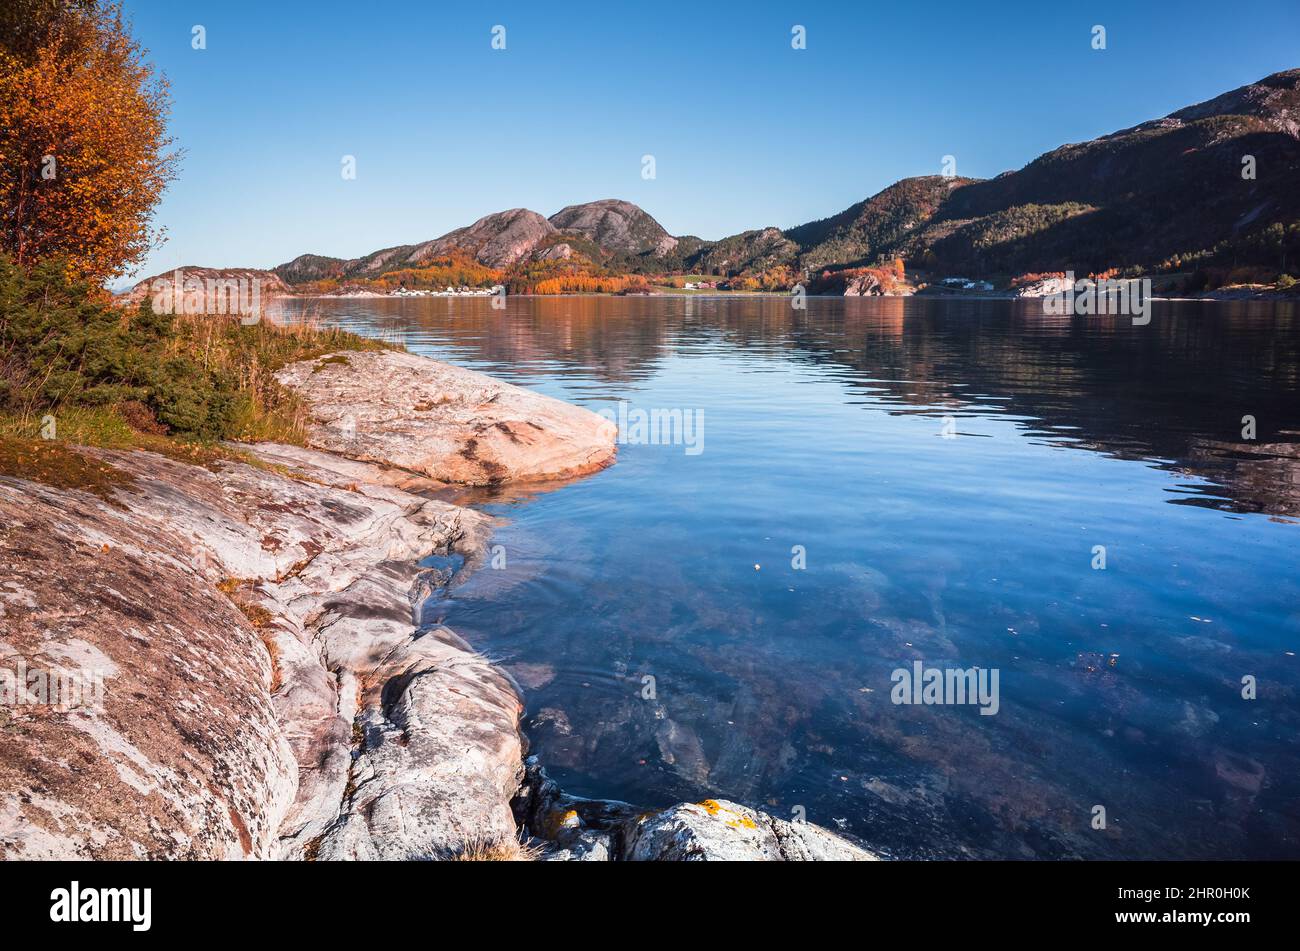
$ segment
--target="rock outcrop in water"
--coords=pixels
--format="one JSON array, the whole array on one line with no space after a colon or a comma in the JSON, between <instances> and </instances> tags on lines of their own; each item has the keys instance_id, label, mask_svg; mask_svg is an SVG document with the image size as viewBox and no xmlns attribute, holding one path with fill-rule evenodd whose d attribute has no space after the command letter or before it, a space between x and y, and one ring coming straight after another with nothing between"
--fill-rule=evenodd
<instances>
[{"instance_id":1,"label":"rock outcrop in water","mask_svg":"<svg viewBox=\"0 0 1300 951\"><path fill-rule=\"evenodd\" d=\"M837 834L808 823L792 823L726 800L707 800L697 804L684 803L662 810L644 810L622 802L585 799L564 794L532 757L514 806L521 827L546 844L545 860L580 861L874 861L881 857Z\"/></svg>"},{"instance_id":2,"label":"rock outcrop in water","mask_svg":"<svg viewBox=\"0 0 1300 951\"><path fill-rule=\"evenodd\" d=\"M646 814L623 804L570 800L535 777L526 783L519 726L521 704L515 683L445 627L419 627L418 606L481 562L491 520L478 513L416 493L452 481L471 481L484 470L448 462L417 443L480 439L478 423L504 435L474 454L503 479L578 472L613 459L613 436L592 413L475 374L402 354L347 353L347 360L290 367L285 376L317 409L350 410L357 419L349 456L269 443L244 448L249 460L198 464L149 452L63 449L97 474L80 489L0 475L0 667L99 671L105 680L100 704L59 711L43 696L0 712L0 858L139 858L438 859L514 840L520 828L546 835L548 859L862 858L870 855L823 830L793 826L725 801ZM396 409L440 386L443 429L426 419L410 427ZM570 802L587 818L589 829L567 817ZM528 439L509 439L515 423L532 428ZM377 411L365 404L391 393Z\"/></svg>"},{"instance_id":3,"label":"rock outcrop in water","mask_svg":"<svg viewBox=\"0 0 1300 951\"><path fill-rule=\"evenodd\" d=\"M289 366L278 375L279 381L298 390L310 409L314 423L309 438L314 447L351 458L382 463L448 483L482 485L572 477L593 472L611 463L616 455L611 424L589 411L471 371L400 352L381 351L341 354Z\"/></svg>"}]
</instances>

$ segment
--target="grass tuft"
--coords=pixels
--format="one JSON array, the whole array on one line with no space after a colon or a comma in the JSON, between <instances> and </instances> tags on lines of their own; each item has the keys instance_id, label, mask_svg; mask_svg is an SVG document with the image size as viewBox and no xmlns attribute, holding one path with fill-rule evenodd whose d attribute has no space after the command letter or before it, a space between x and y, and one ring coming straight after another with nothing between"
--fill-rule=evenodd
<instances>
[{"instance_id":1,"label":"grass tuft","mask_svg":"<svg viewBox=\"0 0 1300 951\"><path fill-rule=\"evenodd\" d=\"M534 845L526 845L514 839L502 840L472 840L451 856L451 861L472 862L494 862L535 861L544 852L541 847Z\"/></svg>"}]
</instances>

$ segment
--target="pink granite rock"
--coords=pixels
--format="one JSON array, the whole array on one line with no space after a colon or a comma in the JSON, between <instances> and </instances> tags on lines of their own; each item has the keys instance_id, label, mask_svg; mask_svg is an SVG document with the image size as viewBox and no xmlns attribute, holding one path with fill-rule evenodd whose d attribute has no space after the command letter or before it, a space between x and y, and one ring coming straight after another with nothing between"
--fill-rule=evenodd
<instances>
[{"instance_id":1,"label":"pink granite rock","mask_svg":"<svg viewBox=\"0 0 1300 951\"><path fill-rule=\"evenodd\" d=\"M448 483L479 485L547 480L587 474L609 465L615 458L615 430L606 420L587 410L478 373L401 351L346 353L290 365L277 374L278 381L296 390L309 407L313 422L309 436L312 447L350 458L393 466Z\"/></svg>"}]
</instances>

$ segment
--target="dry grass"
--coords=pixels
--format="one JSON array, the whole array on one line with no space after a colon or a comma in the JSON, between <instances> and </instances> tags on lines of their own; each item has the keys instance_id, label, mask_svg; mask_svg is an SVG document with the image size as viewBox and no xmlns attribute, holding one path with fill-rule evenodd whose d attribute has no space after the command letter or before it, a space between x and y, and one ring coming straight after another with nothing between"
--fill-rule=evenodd
<instances>
[{"instance_id":1,"label":"dry grass","mask_svg":"<svg viewBox=\"0 0 1300 951\"><path fill-rule=\"evenodd\" d=\"M322 329L314 316L285 325L264 321L247 327L232 317L177 315L165 353L185 356L228 382L238 410L225 438L243 442L276 442L304 446L309 420L305 406L295 393L276 382L275 373L292 362L323 358L322 363L347 363L338 351L395 349L392 343L358 337L345 331ZM0 411L0 440L5 440L0 472L60 487L86 488L106 496L109 483L123 484L110 466L87 459L68 447L76 445L119 450L144 449L182 462L212 468L221 462L238 461L288 474L293 473L216 442L170 436L145 405L138 401L126 401L114 406L79 406L41 407L31 404ZM42 439L43 418L54 418L56 439Z\"/></svg>"},{"instance_id":2,"label":"dry grass","mask_svg":"<svg viewBox=\"0 0 1300 951\"><path fill-rule=\"evenodd\" d=\"M48 445L76 445L119 450L142 449L158 453L178 461L210 468L219 462L232 460L249 461L244 455L221 445L176 439L162 435L155 431L143 431L130 423L120 407L106 408L68 407L54 414L57 440L42 440L41 435L41 419L32 414L23 415L0 412L0 437L29 442L42 442ZM139 412L133 408L127 412Z\"/></svg>"},{"instance_id":3,"label":"dry grass","mask_svg":"<svg viewBox=\"0 0 1300 951\"><path fill-rule=\"evenodd\" d=\"M200 315L176 316L171 350L196 360L203 368L231 380L235 389L244 399L229 437L244 442L268 441L299 445L305 444L308 416L300 398L274 380L276 372L292 363L325 357L324 363L348 363L337 351L395 349L392 343L360 337L341 330L321 328L318 316L313 313L291 323L275 323L265 319L254 325L242 325L237 319Z\"/></svg>"},{"instance_id":4,"label":"dry grass","mask_svg":"<svg viewBox=\"0 0 1300 951\"><path fill-rule=\"evenodd\" d=\"M249 621L253 628L260 634L269 630L274 618L270 611L258 604L238 599L232 599L236 605Z\"/></svg>"},{"instance_id":5,"label":"dry grass","mask_svg":"<svg viewBox=\"0 0 1300 951\"><path fill-rule=\"evenodd\" d=\"M283 680L280 661L281 653L272 632L259 630L262 641L268 652L271 666L271 682L268 690L273 694L277 692L283 684Z\"/></svg>"},{"instance_id":6,"label":"dry grass","mask_svg":"<svg viewBox=\"0 0 1300 951\"><path fill-rule=\"evenodd\" d=\"M0 432L0 475L37 482L57 488L85 490L109 502L114 502L113 490L130 488L135 482L129 474L106 463L90 458L59 442L39 439L24 439L6 435Z\"/></svg>"},{"instance_id":7,"label":"dry grass","mask_svg":"<svg viewBox=\"0 0 1300 951\"><path fill-rule=\"evenodd\" d=\"M535 861L543 852L542 847L522 843L514 839L504 840L475 840L468 843L458 852L451 856L451 861L474 862L496 862Z\"/></svg>"}]
</instances>

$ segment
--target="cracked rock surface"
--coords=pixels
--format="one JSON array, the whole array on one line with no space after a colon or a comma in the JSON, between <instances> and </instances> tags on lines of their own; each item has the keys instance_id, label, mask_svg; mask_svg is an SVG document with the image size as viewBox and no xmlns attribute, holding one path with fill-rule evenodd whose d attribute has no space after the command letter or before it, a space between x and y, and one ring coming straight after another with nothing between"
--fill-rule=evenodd
<instances>
[{"instance_id":1,"label":"cracked rock surface","mask_svg":"<svg viewBox=\"0 0 1300 951\"><path fill-rule=\"evenodd\" d=\"M293 447L264 446L251 449L295 475L236 462L204 468L150 453L86 451L124 475L111 500L15 479L0 479L1 652L9 668L20 657L32 668L76 665L106 672L102 709L59 710L37 705L14 707L0 735L0 851L5 857L168 858L308 857L315 852L388 857L431 857L461 849L469 838L514 836L508 802L521 771L515 694L507 679L452 634L417 630L411 598L426 554L459 550L475 558L490 524L478 513L392 488L357 464Z\"/></svg>"}]
</instances>

